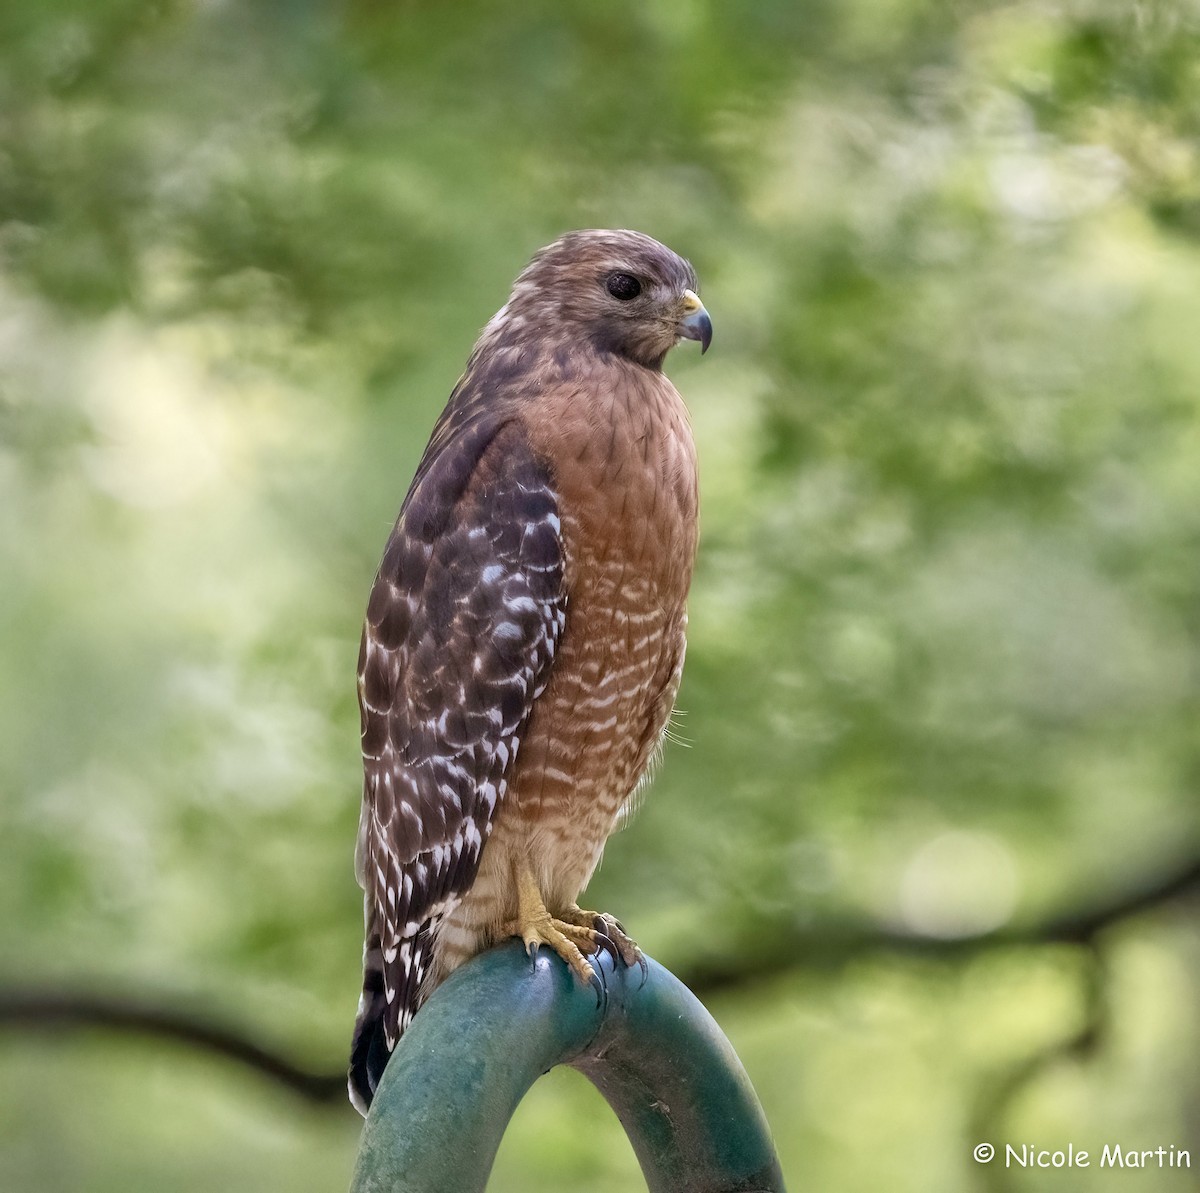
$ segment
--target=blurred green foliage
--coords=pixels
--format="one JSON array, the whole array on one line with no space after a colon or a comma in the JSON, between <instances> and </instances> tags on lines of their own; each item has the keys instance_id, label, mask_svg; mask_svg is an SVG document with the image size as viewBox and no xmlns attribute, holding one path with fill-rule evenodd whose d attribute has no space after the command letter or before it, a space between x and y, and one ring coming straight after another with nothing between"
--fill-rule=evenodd
<instances>
[{"instance_id":1,"label":"blurred green foliage","mask_svg":"<svg viewBox=\"0 0 1200 1193\"><path fill-rule=\"evenodd\" d=\"M342 1066L357 997L361 908L349 866L360 798L353 671L365 592L408 479L472 341L531 252L570 226L633 226L692 258L718 335L704 364L684 347L668 365L692 410L702 466L703 538L677 744L634 827L613 841L589 899L621 914L650 953L677 969L771 950L774 934L847 919L935 937L963 937L1104 897L1196 849L1200 822L1200 7L1185 1L950 4L929 0L621 0L601 6L201 0L44 0L0 8L0 965L7 980L155 992L222 1014L317 1069ZM1015 1068L1078 1031L1086 1016L1087 961L1073 948L1006 948L947 965L869 954L830 969L800 955L787 976L733 988L712 1001L760 1091L794 1189L931 1193L1005 1186L970 1161L975 1128L1044 1146L1189 1146L1200 1165L1200 941L1193 916L1118 924L1103 940L1105 1025L1093 1055L1048 1063L989 1119L980 1108ZM329 1189L347 1181L359 1120L348 1110L316 1111L221 1062L144 1041L0 1036L0 1188L18 1190ZM553 1073L520 1108L493 1180L498 1190L636 1188L636 1162L598 1096L572 1074ZM1118 1190L1133 1177L1096 1171L1021 1173L1021 1190ZM1139 1188L1185 1189L1186 1173Z\"/></svg>"}]
</instances>

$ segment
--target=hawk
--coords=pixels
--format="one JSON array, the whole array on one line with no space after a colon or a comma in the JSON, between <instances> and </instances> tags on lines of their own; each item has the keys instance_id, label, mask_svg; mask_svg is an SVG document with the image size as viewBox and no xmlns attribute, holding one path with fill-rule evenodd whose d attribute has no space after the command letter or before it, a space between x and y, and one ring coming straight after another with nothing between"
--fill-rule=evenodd
<instances>
[{"instance_id":1,"label":"hawk","mask_svg":"<svg viewBox=\"0 0 1200 1193\"><path fill-rule=\"evenodd\" d=\"M539 252L517 279L507 303L485 327L431 436L386 547L369 599L357 669L365 782L355 870L365 893L364 979L350 1062L350 1100L365 1114L392 1049L420 1005L453 968L507 935L554 949L583 981L596 981L586 956L604 947L631 965L640 953L613 916L582 910L576 902L659 749L679 686L685 653L686 601L697 544L697 484L694 446L684 402L661 370L668 351L683 338L708 347L713 330L690 265L662 244L636 231L572 231Z\"/></svg>"}]
</instances>

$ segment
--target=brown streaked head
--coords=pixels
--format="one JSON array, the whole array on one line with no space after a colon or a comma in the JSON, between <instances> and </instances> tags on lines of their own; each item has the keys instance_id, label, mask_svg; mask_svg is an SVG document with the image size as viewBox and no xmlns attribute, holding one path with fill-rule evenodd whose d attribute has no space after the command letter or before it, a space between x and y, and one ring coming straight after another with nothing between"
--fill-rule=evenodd
<instances>
[{"instance_id":1,"label":"brown streaked head","mask_svg":"<svg viewBox=\"0 0 1200 1193\"><path fill-rule=\"evenodd\" d=\"M659 369L668 351L683 338L698 340L706 351L712 335L712 322L696 294L698 283L691 264L651 237L630 230L587 230L567 233L535 255L516 281L503 317L520 324L535 324L543 334L559 333L577 341L589 342L597 351L619 355L649 368Z\"/></svg>"}]
</instances>

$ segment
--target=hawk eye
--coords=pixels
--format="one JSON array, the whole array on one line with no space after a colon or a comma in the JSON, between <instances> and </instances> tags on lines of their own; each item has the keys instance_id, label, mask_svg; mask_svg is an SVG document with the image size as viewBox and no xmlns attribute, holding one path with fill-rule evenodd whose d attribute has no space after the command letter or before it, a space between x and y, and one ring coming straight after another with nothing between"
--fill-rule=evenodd
<instances>
[{"instance_id":1,"label":"hawk eye","mask_svg":"<svg viewBox=\"0 0 1200 1193\"><path fill-rule=\"evenodd\" d=\"M606 283L607 290L612 296L622 301L627 301L636 297L641 291L641 284L637 278L626 273L616 272L609 276Z\"/></svg>"}]
</instances>

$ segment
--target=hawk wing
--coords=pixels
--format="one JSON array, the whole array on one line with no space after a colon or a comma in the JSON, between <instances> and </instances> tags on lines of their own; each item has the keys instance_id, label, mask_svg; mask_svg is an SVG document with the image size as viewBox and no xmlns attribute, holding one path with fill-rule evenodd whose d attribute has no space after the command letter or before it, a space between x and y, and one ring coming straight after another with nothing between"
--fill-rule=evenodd
<instances>
[{"instance_id":1,"label":"hawk wing","mask_svg":"<svg viewBox=\"0 0 1200 1193\"><path fill-rule=\"evenodd\" d=\"M385 551L368 606L359 664L359 692L365 781L355 869L365 892L367 935L364 956L364 986L351 1056L350 1096L365 1113L392 1048L415 1012L438 923L474 880L497 806L501 802L534 701L544 688L566 618L562 545L556 498L548 469L535 455L520 424L475 417L432 440Z\"/></svg>"}]
</instances>

